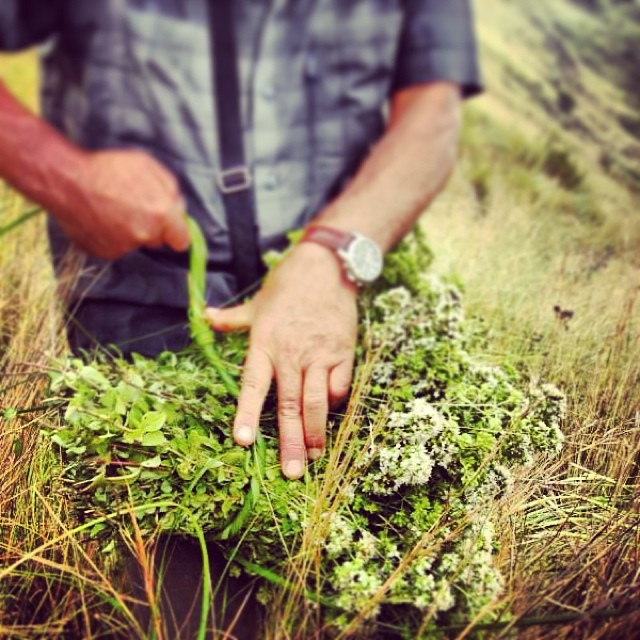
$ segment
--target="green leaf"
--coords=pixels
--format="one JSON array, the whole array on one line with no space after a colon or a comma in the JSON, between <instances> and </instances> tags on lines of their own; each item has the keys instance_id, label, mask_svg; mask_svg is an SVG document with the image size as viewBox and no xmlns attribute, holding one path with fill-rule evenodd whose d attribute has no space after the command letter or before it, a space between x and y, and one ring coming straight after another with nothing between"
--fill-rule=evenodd
<instances>
[{"instance_id":1,"label":"green leaf","mask_svg":"<svg viewBox=\"0 0 640 640\"><path fill-rule=\"evenodd\" d=\"M107 555L113 553L115 550L115 540L113 539L107 543L101 550L101 553Z\"/></svg>"},{"instance_id":2,"label":"green leaf","mask_svg":"<svg viewBox=\"0 0 640 640\"><path fill-rule=\"evenodd\" d=\"M102 522L98 522L91 528L89 533L90 537L95 538L101 532L106 529L108 525L106 523Z\"/></svg>"},{"instance_id":3,"label":"green leaf","mask_svg":"<svg viewBox=\"0 0 640 640\"><path fill-rule=\"evenodd\" d=\"M161 466L162 462L160 455L157 455L153 457L142 462L143 467L152 469L157 468Z\"/></svg>"},{"instance_id":4,"label":"green leaf","mask_svg":"<svg viewBox=\"0 0 640 640\"><path fill-rule=\"evenodd\" d=\"M24 447L22 439L20 436L16 436L13 441L12 446L12 451L15 457L20 457L23 451L23 447Z\"/></svg>"},{"instance_id":5,"label":"green leaf","mask_svg":"<svg viewBox=\"0 0 640 640\"><path fill-rule=\"evenodd\" d=\"M99 370L92 366L86 365L80 369L79 374L80 379L84 382L95 388L103 390L109 388L110 384L106 377Z\"/></svg>"},{"instance_id":6,"label":"green leaf","mask_svg":"<svg viewBox=\"0 0 640 640\"><path fill-rule=\"evenodd\" d=\"M79 446L75 446L69 447L66 449L68 453L76 455L81 455L85 453L87 449L87 447L83 445Z\"/></svg>"},{"instance_id":7,"label":"green leaf","mask_svg":"<svg viewBox=\"0 0 640 640\"><path fill-rule=\"evenodd\" d=\"M156 447L166 443L167 441L163 433L159 431L152 431L144 434L140 443L144 446Z\"/></svg>"},{"instance_id":8,"label":"green leaf","mask_svg":"<svg viewBox=\"0 0 640 640\"><path fill-rule=\"evenodd\" d=\"M165 414L159 411L150 411L144 414L140 422L139 427L142 431L146 433L158 431L166 424L166 418Z\"/></svg>"},{"instance_id":9,"label":"green leaf","mask_svg":"<svg viewBox=\"0 0 640 640\"><path fill-rule=\"evenodd\" d=\"M63 437L60 434L56 433L51 436L51 441L58 446L63 449L66 449L68 446L68 441L67 443Z\"/></svg>"},{"instance_id":10,"label":"green leaf","mask_svg":"<svg viewBox=\"0 0 640 640\"><path fill-rule=\"evenodd\" d=\"M171 484L168 480L163 480L162 484L161 485L161 491L165 494L169 494L173 493L173 488Z\"/></svg>"},{"instance_id":11,"label":"green leaf","mask_svg":"<svg viewBox=\"0 0 640 640\"><path fill-rule=\"evenodd\" d=\"M124 407L125 412L127 405L133 404L138 400L142 393L141 389L123 380L122 380L116 385L116 389L120 403L121 403L120 407Z\"/></svg>"}]
</instances>

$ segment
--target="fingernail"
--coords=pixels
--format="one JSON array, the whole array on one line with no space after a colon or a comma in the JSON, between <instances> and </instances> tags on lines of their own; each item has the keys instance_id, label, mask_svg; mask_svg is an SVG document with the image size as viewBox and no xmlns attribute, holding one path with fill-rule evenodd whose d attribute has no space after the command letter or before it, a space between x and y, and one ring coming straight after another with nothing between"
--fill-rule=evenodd
<instances>
[{"instance_id":1,"label":"fingernail","mask_svg":"<svg viewBox=\"0 0 640 640\"><path fill-rule=\"evenodd\" d=\"M284 467L284 473L288 478L293 479L298 479L303 475L304 471L304 463L299 460L293 460L286 463Z\"/></svg>"},{"instance_id":2,"label":"fingernail","mask_svg":"<svg viewBox=\"0 0 640 640\"><path fill-rule=\"evenodd\" d=\"M249 426L244 425L239 427L235 431L235 439L238 444L245 446L251 445L254 442L253 431Z\"/></svg>"},{"instance_id":3,"label":"fingernail","mask_svg":"<svg viewBox=\"0 0 640 640\"><path fill-rule=\"evenodd\" d=\"M311 461L315 461L323 457L324 453L324 449L316 448L312 448L307 451L307 455L308 457Z\"/></svg>"}]
</instances>

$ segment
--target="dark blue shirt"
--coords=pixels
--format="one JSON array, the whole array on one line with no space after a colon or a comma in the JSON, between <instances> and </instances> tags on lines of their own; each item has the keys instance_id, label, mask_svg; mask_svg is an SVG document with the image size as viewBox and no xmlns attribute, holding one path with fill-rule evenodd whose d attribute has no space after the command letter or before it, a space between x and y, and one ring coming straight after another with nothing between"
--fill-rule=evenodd
<instances>
[{"instance_id":1,"label":"dark blue shirt","mask_svg":"<svg viewBox=\"0 0 640 640\"><path fill-rule=\"evenodd\" d=\"M253 180L262 248L282 246L287 231L303 225L337 192L384 130L384 104L394 91L416 84L441 80L458 82L466 96L478 92L480 83L469 0L235 0L246 151ZM0 49L11 50L42 43L43 71L42 104L44 118L85 149L134 148L145 149L177 176L190 210L203 226L210 250L208 286L210 303L222 304L235 294L235 280L229 267L230 249L223 208L216 185L218 158L206 0L0 0ZM186 305L186 257L167 250L144 249L111 263L91 258L76 291L86 304L120 310L137 307L183 309ZM122 332L109 326L89 327L102 340L122 342L123 336L156 328L139 313L138 328L127 326L121 311ZM58 266L69 244L53 220L50 225L54 260ZM110 313L101 310L89 323L97 324Z\"/></svg>"}]
</instances>

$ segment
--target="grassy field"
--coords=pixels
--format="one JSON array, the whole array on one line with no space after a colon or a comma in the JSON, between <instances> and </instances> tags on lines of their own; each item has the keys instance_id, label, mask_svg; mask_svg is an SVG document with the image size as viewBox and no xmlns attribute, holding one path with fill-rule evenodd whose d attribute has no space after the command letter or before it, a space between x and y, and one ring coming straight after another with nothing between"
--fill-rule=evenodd
<instances>
[{"instance_id":1,"label":"grassy field","mask_svg":"<svg viewBox=\"0 0 640 640\"><path fill-rule=\"evenodd\" d=\"M584 42L602 36L600 18L585 12L572 3L542 2L531 6L490 0L477 4L490 95L471 106L464 141L462 166L449 190L425 220L440 271L458 274L466 288L466 304L486 321L496 355L508 353L535 374L554 381L567 391L571 403L567 445L560 461L531 470L504 508L504 563L511 577L508 596L522 615L548 616L555 625L534 627L520 633L527 637L625 637L637 620L637 487L640 416L640 346L638 296L640 292L640 232L638 184L607 173L602 159L631 157L639 151L639 141L617 124L620 114L633 113L626 94L621 90L616 65L594 67L580 56ZM559 625L555 615L636 607L625 616ZM568 110L565 91L574 103Z\"/></svg>"},{"instance_id":2,"label":"grassy field","mask_svg":"<svg viewBox=\"0 0 640 640\"><path fill-rule=\"evenodd\" d=\"M434 270L459 280L464 287L466 309L486 330L485 359L496 362L511 361L533 378L551 380L566 391L569 401L565 448L558 459L542 461L522 474L509 498L495 504L499 528L501 568L507 579L503 598L495 607L509 606L515 615L507 627L483 632L485 637L562 638L632 638L640 618L638 465L640 461L640 218L638 110L621 62L623 36L634 28L624 5L596 15L567 0L541 0L535 3L486 0L476 3L488 94L468 105L459 167L448 188L423 220L435 257ZM65 504L46 494L47 478L37 428L41 413L26 410L14 420L0 420L0 456L7 462L0 470L0 637L58 637L72 618L90 629L91 620L123 602L99 553L70 536ZM42 373L65 348L41 219L33 219L0 239L0 407L38 407L46 381ZM37 80L33 55L0 59L0 76L34 109ZM30 208L14 194L0 186L0 227ZM116 630L131 622L125 615L111 621ZM456 637L475 637L480 632L469 627ZM27 612L16 624L16 610Z\"/></svg>"}]
</instances>

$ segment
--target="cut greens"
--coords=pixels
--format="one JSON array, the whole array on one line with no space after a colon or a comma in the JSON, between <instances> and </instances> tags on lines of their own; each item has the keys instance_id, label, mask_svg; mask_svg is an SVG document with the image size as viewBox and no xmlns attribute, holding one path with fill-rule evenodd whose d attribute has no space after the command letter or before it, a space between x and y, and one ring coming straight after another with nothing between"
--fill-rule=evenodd
<instances>
[{"instance_id":1,"label":"cut greens","mask_svg":"<svg viewBox=\"0 0 640 640\"><path fill-rule=\"evenodd\" d=\"M261 440L249 451L234 445L230 435L241 363L246 345L245 336L228 336L215 340L199 323L204 302L202 281L192 272L192 333L197 346L178 354L164 353L154 360L136 356L130 362L101 354L88 363L74 357L61 364L51 379L51 402L59 407L59 420L48 428L51 439L61 450L59 474L81 521L136 507L137 524L146 536L162 531L197 536L200 530L218 541L232 558L233 571L245 571L264 579L260 600L269 604L282 589L300 594L300 606L314 609L313 623L328 637L345 633L367 637L436 637L440 626L467 621L499 596L503 581L494 564L495 546L489 504L510 489L513 468L531 463L538 455L556 455L562 444L560 425L565 409L564 395L551 385L527 383L512 367L487 365L478 354L480 341L464 321L459 289L424 273L426 251L420 236L413 237L388 258L384 283L361 297L361 339L352 399L343 416L334 415L330 426L328 452L298 483L281 477L277 456L277 425L272 403L261 420ZM116 536L118 527L131 527L131 515L101 520L91 533L108 546Z\"/></svg>"}]
</instances>

